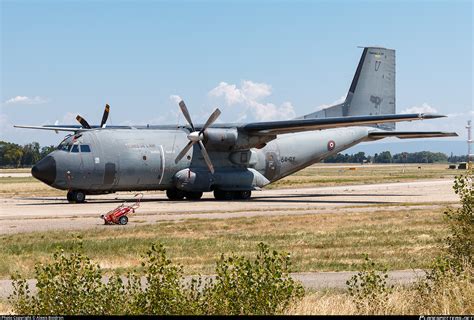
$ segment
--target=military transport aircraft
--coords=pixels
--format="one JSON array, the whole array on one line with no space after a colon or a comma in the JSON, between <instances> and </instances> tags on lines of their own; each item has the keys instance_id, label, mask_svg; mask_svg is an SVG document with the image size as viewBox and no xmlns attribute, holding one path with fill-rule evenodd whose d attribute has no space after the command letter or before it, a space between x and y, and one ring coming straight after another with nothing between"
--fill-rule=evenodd
<instances>
[{"instance_id":1,"label":"military transport aircraft","mask_svg":"<svg viewBox=\"0 0 474 320\"><path fill-rule=\"evenodd\" d=\"M251 191L256 190L361 142L378 140L386 137L411 138L445 137L458 135L450 132L411 132L395 130L395 122L440 118L444 116L429 114L395 114L395 50L377 47L365 47L344 102L299 118L281 121L224 124L214 123L221 111L217 108L203 125L194 124L185 104L182 100L179 105L188 125L106 126L109 110L107 104L100 125L94 127L81 117L77 116L80 125L15 126L16 127L71 132L59 145L57 149L38 162L32 169L32 175L50 186L67 191L67 198L70 202L83 203L87 195L111 193L118 191L165 190L168 198L172 200L199 200L205 192L212 192L217 200L247 199L251 197Z\"/></svg>"}]
</instances>

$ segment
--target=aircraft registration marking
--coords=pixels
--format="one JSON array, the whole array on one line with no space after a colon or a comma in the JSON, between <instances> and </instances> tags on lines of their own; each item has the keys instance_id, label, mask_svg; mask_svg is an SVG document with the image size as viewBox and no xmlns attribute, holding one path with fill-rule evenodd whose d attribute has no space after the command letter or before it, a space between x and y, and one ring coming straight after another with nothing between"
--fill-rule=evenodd
<instances>
[{"instance_id":1,"label":"aircraft registration marking","mask_svg":"<svg viewBox=\"0 0 474 320\"><path fill-rule=\"evenodd\" d=\"M296 161L296 157L292 156L286 157L288 156L284 156L280 158L280 162L282 163L286 162L290 162L292 163Z\"/></svg>"}]
</instances>

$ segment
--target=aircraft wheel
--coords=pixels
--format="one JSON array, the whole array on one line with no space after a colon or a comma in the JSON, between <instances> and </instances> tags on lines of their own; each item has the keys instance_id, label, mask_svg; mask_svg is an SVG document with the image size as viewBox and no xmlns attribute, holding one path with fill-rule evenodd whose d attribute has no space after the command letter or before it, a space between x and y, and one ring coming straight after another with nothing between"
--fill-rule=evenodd
<instances>
[{"instance_id":1,"label":"aircraft wheel","mask_svg":"<svg viewBox=\"0 0 474 320\"><path fill-rule=\"evenodd\" d=\"M123 216L119 218L119 224L122 225L126 225L128 222L128 218L127 216Z\"/></svg>"},{"instance_id":2,"label":"aircraft wheel","mask_svg":"<svg viewBox=\"0 0 474 320\"><path fill-rule=\"evenodd\" d=\"M185 195L187 200L200 200L203 194L203 192L186 192L186 194Z\"/></svg>"},{"instance_id":3,"label":"aircraft wheel","mask_svg":"<svg viewBox=\"0 0 474 320\"><path fill-rule=\"evenodd\" d=\"M69 203L70 201L70 203L74 201L73 198L72 193L73 193L72 191L68 191L67 194L67 199Z\"/></svg>"},{"instance_id":4,"label":"aircraft wheel","mask_svg":"<svg viewBox=\"0 0 474 320\"><path fill-rule=\"evenodd\" d=\"M86 196L84 192L82 191L69 191L67 194L67 200L72 203L84 203L85 201Z\"/></svg>"},{"instance_id":5,"label":"aircraft wheel","mask_svg":"<svg viewBox=\"0 0 474 320\"><path fill-rule=\"evenodd\" d=\"M231 191L225 191L216 189L215 191L214 189L214 196L216 200L233 200L234 198L234 193Z\"/></svg>"},{"instance_id":6,"label":"aircraft wheel","mask_svg":"<svg viewBox=\"0 0 474 320\"><path fill-rule=\"evenodd\" d=\"M183 200L184 196L185 196L183 192L181 190L175 189L168 189L166 192L166 194L169 200L177 201L179 200Z\"/></svg>"},{"instance_id":7,"label":"aircraft wheel","mask_svg":"<svg viewBox=\"0 0 474 320\"><path fill-rule=\"evenodd\" d=\"M249 190L245 190L247 191L243 191L237 192L237 194L239 198L239 199L243 200L247 200L251 198L251 191Z\"/></svg>"}]
</instances>

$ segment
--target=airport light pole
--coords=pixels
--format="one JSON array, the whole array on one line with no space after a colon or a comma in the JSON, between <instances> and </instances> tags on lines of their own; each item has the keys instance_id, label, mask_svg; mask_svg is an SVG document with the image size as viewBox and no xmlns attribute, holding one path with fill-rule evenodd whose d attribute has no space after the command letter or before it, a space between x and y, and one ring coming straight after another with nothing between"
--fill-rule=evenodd
<instances>
[{"instance_id":1,"label":"airport light pole","mask_svg":"<svg viewBox=\"0 0 474 320\"><path fill-rule=\"evenodd\" d=\"M471 145L473 141L472 138L471 131L472 127L471 124L471 120L468 120L466 128L467 130L468 135L467 136L467 142L468 148L467 157L467 161L469 164L471 160L474 156L471 152Z\"/></svg>"}]
</instances>

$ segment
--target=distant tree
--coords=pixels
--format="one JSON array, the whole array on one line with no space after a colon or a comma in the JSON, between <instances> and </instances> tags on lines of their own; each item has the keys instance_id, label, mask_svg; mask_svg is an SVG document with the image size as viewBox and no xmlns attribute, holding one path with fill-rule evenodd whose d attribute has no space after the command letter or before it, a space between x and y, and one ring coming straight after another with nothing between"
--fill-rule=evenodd
<instances>
[{"instance_id":1,"label":"distant tree","mask_svg":"<svg viewBox=\"0 0 474 320\"><path fill-rule=\"evenodd\" d=\"M3 166L7 166L20 167L23 154L23 148L19 145L16 144L3 141L0 141L0 165Z\"/></svg>"},{"instance_id":2,"label":"distant tree","mask_svg":"<svg viewBox=\"0 0 474 320\"><path fill-rule=\"evenodd\" d=\"M359 152L353 155L352 156L351 162L354 163L361 163L365 161L363 160L367 160L367 157L365 156L365 152Z\"/></svg>"},{"instance_id":3,"label":"distant tree","mask_svg":"<svg viewBox=\"0 0 474 320\"><path fill-rule=\"evenodd\" d=\"M40 146L38 142L32 142L34 143L30 143L23 146L23 152L21 161L21 165L24 166L30 166L34 164L38 161L39 161L41 157L40 154Z\"/></svg>"},{"instance_id":4,"label":"distant tree","mask_svg":"<svg viewBox=\"0 0 474 320\"><path fill-rule=\"evenodd\" d=\"M375 157L374 158L376 163L391 163L392 161L392 156L390 152L388 151L384 151Z\"/></svg>"},{"instance_id":5,"label":"distant tree","mask_svg":"<svg viewBox=\"0 0 474 320\"><path fill-rule=\"evenodd\" d=\"M53 145L49 145L51 146L45 146L41 148L40 154L40 158L42 158L46 156L50 153L56 149L57 148Z\"/></svg>"}]
</instances>

